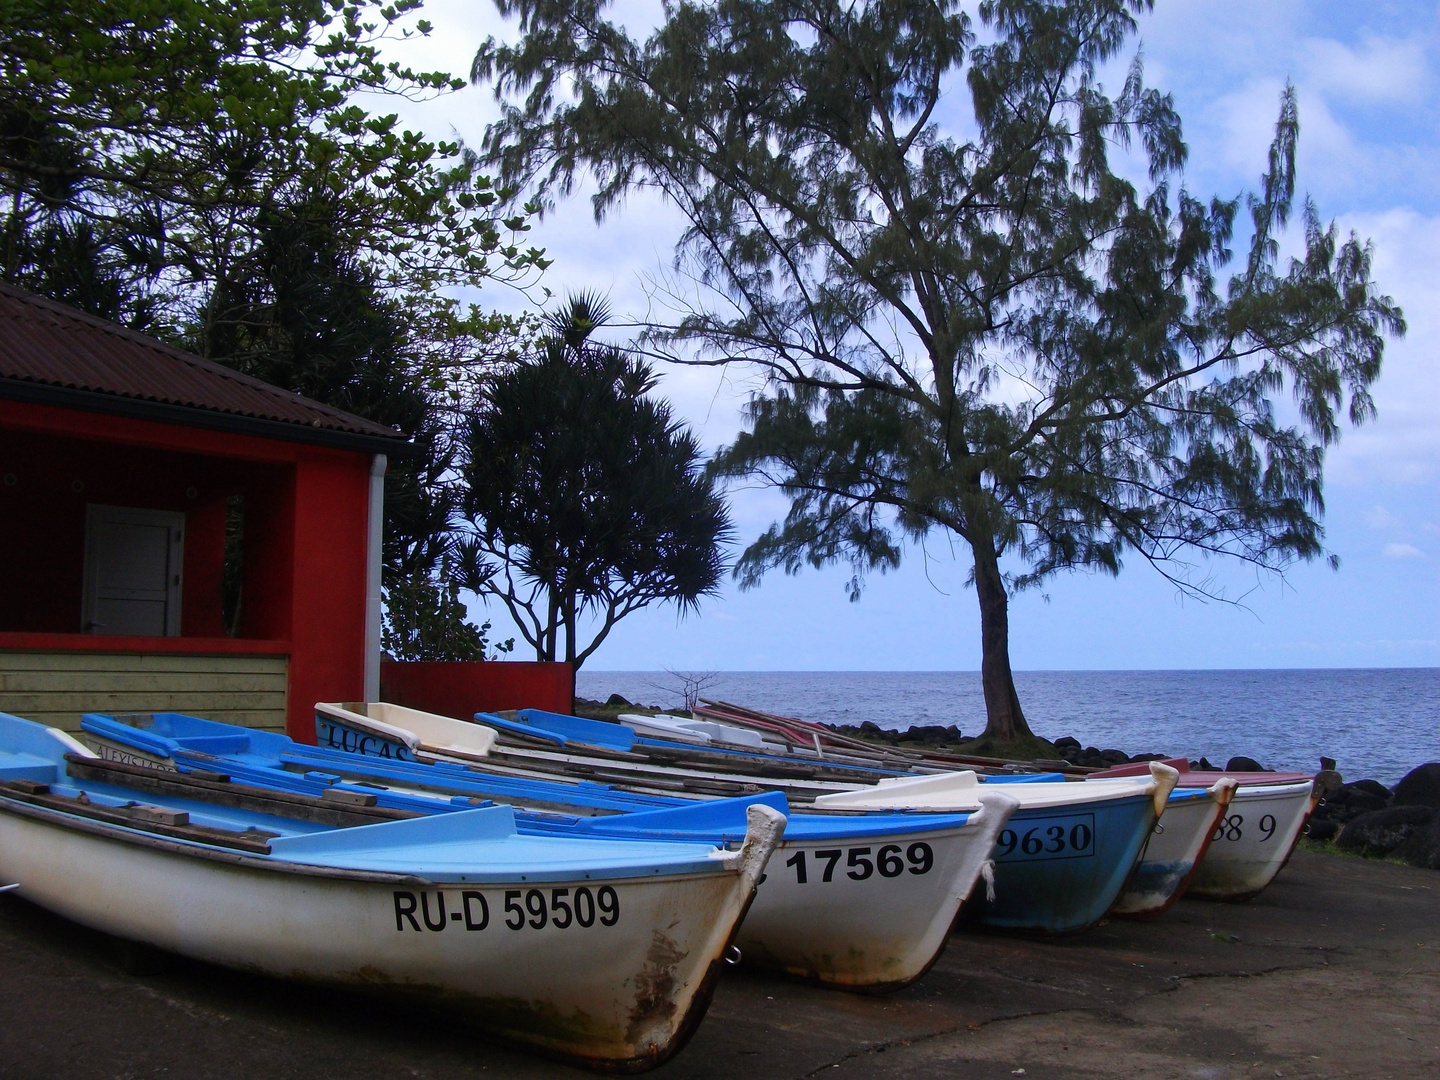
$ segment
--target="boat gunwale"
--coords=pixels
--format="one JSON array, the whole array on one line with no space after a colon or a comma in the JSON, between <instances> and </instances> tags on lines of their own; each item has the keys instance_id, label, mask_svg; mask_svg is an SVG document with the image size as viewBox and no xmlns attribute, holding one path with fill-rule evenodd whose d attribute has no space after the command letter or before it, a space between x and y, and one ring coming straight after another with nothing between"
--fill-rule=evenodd
<instances>
[{"instance_id":1,"label":"boat gunwale","mask_svg":"<svg viewBox=\"0 0 1440 1080\"><path fill-rule=\"evenodd\" d=\"M380 870L363 870L288 859L279 855L259 856L191 841L169 838L145 831L102 822L17 800L0 790L0 811L38 820L60 827L182 855L199 857L251 869L264 869L315 877L384 884L407 884L416 886L497 888L519 884L535 885L565 881L607 883L612 884L705 879L715 875L736 872L731 862L737 853L717 848L707 857L715 866L699 869L700 859L683 869L670 872L637 873L629 866L614 873L598 872L596 868L561 868L528 875L517 872L420 875ZM676 841L698 847L709 846L703 841ZM629 837L615 842L630 843ZM571 838L554 836L561 841ZM531 836L526 839L549 839Z\"/></svg>"},{"instance_id":2,"label":"boat gunwale","mask_svg":"<svg viewBox=\"0 0 1440 1080\"><path fill-rule=\"evenodd\" d=\"M97 821L46 807L37 806L15 799L0 790L0 811L62 828L180 855L204 859L244 868L380 884L402 884L432 886L445 883L415 875L381 871L366 871L287 861L274 856L260 857L189 841L168 838L144 831Z\"/></svg>"}]
</instances>

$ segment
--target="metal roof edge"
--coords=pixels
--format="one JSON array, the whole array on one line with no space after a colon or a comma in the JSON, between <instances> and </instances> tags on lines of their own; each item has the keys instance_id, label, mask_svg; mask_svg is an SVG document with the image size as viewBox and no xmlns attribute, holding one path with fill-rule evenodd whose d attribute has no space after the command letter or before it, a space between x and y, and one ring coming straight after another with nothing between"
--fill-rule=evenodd
<instances>
[{"instance_id":1,"label":"metal roof edge","mask_svg":"<svg viewBox=\"0 0 1440 1080\"><path fill-rule=\"evenodd\" d=\"M217 431L368 453L395 456L411 456L421 453L408 437L398 432L392 437L376 436L213 410L17 379L0 377L0 398Z\"/></svg>"}]
</instances>

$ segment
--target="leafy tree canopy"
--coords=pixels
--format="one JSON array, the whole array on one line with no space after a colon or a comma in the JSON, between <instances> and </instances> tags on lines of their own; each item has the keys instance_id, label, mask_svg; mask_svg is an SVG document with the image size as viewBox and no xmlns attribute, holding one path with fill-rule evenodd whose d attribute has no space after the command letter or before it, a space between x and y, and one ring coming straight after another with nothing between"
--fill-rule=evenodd
<instances>
[{"instance_id":1,"label":"leafy tree canopy","mask_svg":"<svg viewBox=\"0 0 1440 1080\"><path fill-rule=\"evenodd\" d=\"M498 194L452 144L403 129L395 114L372 114L367 104L444 93L463 84L441 72L415 71L380 57L385 38L430 33L429 23L412 17L421 1L333 0L82 0L62 5L33 0L0 0L0 191L6 196L5 241L0 263L5 279L207 350L212 326L208 298L254 255L267 231L289 223L301 228L323 202L331 246L363 262L375 288L403 299L410 317L425 316L430 331L464 332L466 314L436 291L446 285L532 271L545 263L539 251L520 247L525 217L494 212Z\"/></svg>"},{"instance_id":2,"label":"leafy tree canopy","mask_svg":"<svg viewBox=\"0 0 1440 1080\"><path fill-rule=\"evenodd\" d=\"M480 407L467 423L463 451L464 509L476 531L464 548L466 586L503 602L540 660L566 659L578 668L623 617L654 602L674 601L684 610L715 591L724 569L720 544L729 531L728 515L704 469L697 441L673 417L669 406L651 396L656 380L651 370L620 348L589 341L594 329L605 321L603 305L581 296L551 320L541 347L484 387ZM589 644L580 643L580 621L592 613L600 624Z\"/></svg>"},{"instance_id":3,"label":"leafy tree canopy","mask_svg":"<svg viewBox=\"0 0 1440 1080\"><path fill-rule=\"evenodd\" d=\"M1127 554L1142 556L1187 590L1205 592L1204 555L1229 555L1271 571L1321 554L1323 453L1344 420L1366 420L1387 336L1403 332L1401 313L1373 284L1369 243L1341 233L1305 200L1291 258L1280 253L1294 204L1298 109L1287 87L1259 190L1242 197L1199 198L1183 185L1187 149L1172 98L1146 84L1138 58L1110 89L1101 80L1133 38L1144 0L737 0L667 4L661 26L642 41L605 17L603 0L496 0L522 31L516 44L485 43L471 76L494 82L505 111L488 133L487 155L507 184L536 186L547 199L594 179L597 216L640 189L662 192L687 218L678 264L697 280L707 301L654 335L681 358L760 365L770 380L752 404L749 428L719 459L721 473L762 475L791 496L790 514L745 551L738 573L750 585L768 568L850 561L859 573L898 564L904 543L938 529L963 538L972 552L981 617L987 734L1003 739L1028 735L1008 659L1008 597L1062 570L1119 571Z\"/></svg>"}]
</instances>

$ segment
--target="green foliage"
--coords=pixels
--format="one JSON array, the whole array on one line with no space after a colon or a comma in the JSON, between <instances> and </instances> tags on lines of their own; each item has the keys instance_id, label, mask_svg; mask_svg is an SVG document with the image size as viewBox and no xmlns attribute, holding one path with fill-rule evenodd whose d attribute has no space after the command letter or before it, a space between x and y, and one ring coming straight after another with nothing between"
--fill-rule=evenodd
<instances>
[{"instance_id":1,"label":"green foliage","mask_svg":"<svg viewBox=\"0 0 1440 1080\"><path fill-rule=\"evenodd\" d=\"M374 115L363 105L397 96L416 98L447 92L463 84L441 72L418 72L380 59L384 38L429 32L423 20L405 25L420 1L343 3L339 0L240 0L219 5L196 0L78 0L69 4L0 0L0 192L6 196L4 276L113 317L208 346L208 299L238 265L255 258L263 233L291 219L298 228L322 204L335 249L355 254L378 288L402 298L408 314L479 330L487 320L435 294L442 286L530 272L545 263L538 251L520 247L524 215L499 217L499 195L454 145L402 129L395 114ZM89 274L109 283L95 299L76 284Z\"/></svg>"},{"instance_id":2,"label":"green foliage","mask_svg":"<svg viewBox=\"0 0 1440 1080\"><path fill-rule=\"evenodd\" d=\"M651 370L619 348L590 342L590 334L605 321L603 305L581 296L553 321L539 348L484 388L480 405L466 426L463 451L464 511L474 524L473 538L462 547L467 588L502 600L540 660L566 659L579 668L621 618L653 602L675 601L683 611L715 591L724 569L720 543L730 528L723 504L703 470L698 443L673 417L669 406L649 396L656 382ZM579 621L592 610L601 622L587 646L578 641Z\"/></svg>"},{"instance_id":3,"label":"green foliage","mask_svg":"<svg viewBox=\"0 0 1440 1080\"><path fill-rule=\"evenodd\" d=\"M466 607L459 597L459 583L448 575L448 566L443 565L440 574L419 573L392 581L384 590L385 615L382 625L382 650L395 659L406 661L469 661L494 660L513 649L513 638L491 647L488 636L491 626L489 620L478 627L468 621Z\"/></svg>"},{"instance_id":4,"label":"green foliage","mask_svg":"<svg viewBox=\"0 0 1440 1080\"><path fill-rule=\"evenodd\" d=\"M1243 200L1196 198L1182 184L1187 149L1172 98L1146 85L1138 58L1112 94L1098 76L1125 48L1150 0L985 0L972 10L953 0L718 0L670 5L657 32L641 42L604 18L602 0L500 0L501 11L521 19L517 45L485 44L471 76L494 81L505 111L485 144L505 183L537 186L546 200L593 175L599 216L640 188L661 191L689 220L681 251L712 302L653 334L688 359L756 364L768 377L745 432L717 460L720 475L760 475L790 496L790 513L744 552L737 573L752 586L765 570L849 560L857 572L899 564L904 544L939 528L969 543L980 606L989 733L1006 738L1027 733L1008 663L1008 596L1062 570L1118 571L1133 552L1192 594L1213 594L1205 559L1224 554L1273 572L1323 553L1323 450L1338 437L1341 417L1366 420L1387 336L1404 332L1400 310L1371 281L1371 247L1302 204L1295 258L1280 257L1281 236L1293 209L1298 110L1288 87L1261 189Z\"/></svg>"}]
</instances>

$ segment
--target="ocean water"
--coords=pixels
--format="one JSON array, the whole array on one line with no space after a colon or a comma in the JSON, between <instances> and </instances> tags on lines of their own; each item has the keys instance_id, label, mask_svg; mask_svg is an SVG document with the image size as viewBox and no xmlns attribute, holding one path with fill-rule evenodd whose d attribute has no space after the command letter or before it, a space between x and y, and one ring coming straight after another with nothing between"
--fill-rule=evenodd
<instances>
[{"instance_id":1,"label":"ocean water","mask_svg":"<svg viewBox=\"0 0 1440 1080\"><path fill-rule=\"evenodd\" d=\"M1049 739L1071 735L1087 746L1200 758L1222 765L1231 755L1251 756L1270 769L1316 770L1321 755L1333 757L1346 781L1368 776L1390 786L1418 763L1440 760L1440 669L1345 669L1016 672L1017 689L1033 731ZM904 729L913 724L954 724L966 735L978 735L985 725L979 672L718 672L688 676L705 684L700 695L779 714L828 723L858 724L867 719L887 728ZM673 709L683 704L685 675L666 672L610 672L582 670L577 677L577 695L602 700L617 692L633 702Z\"/></svg>"}]
</instances>

